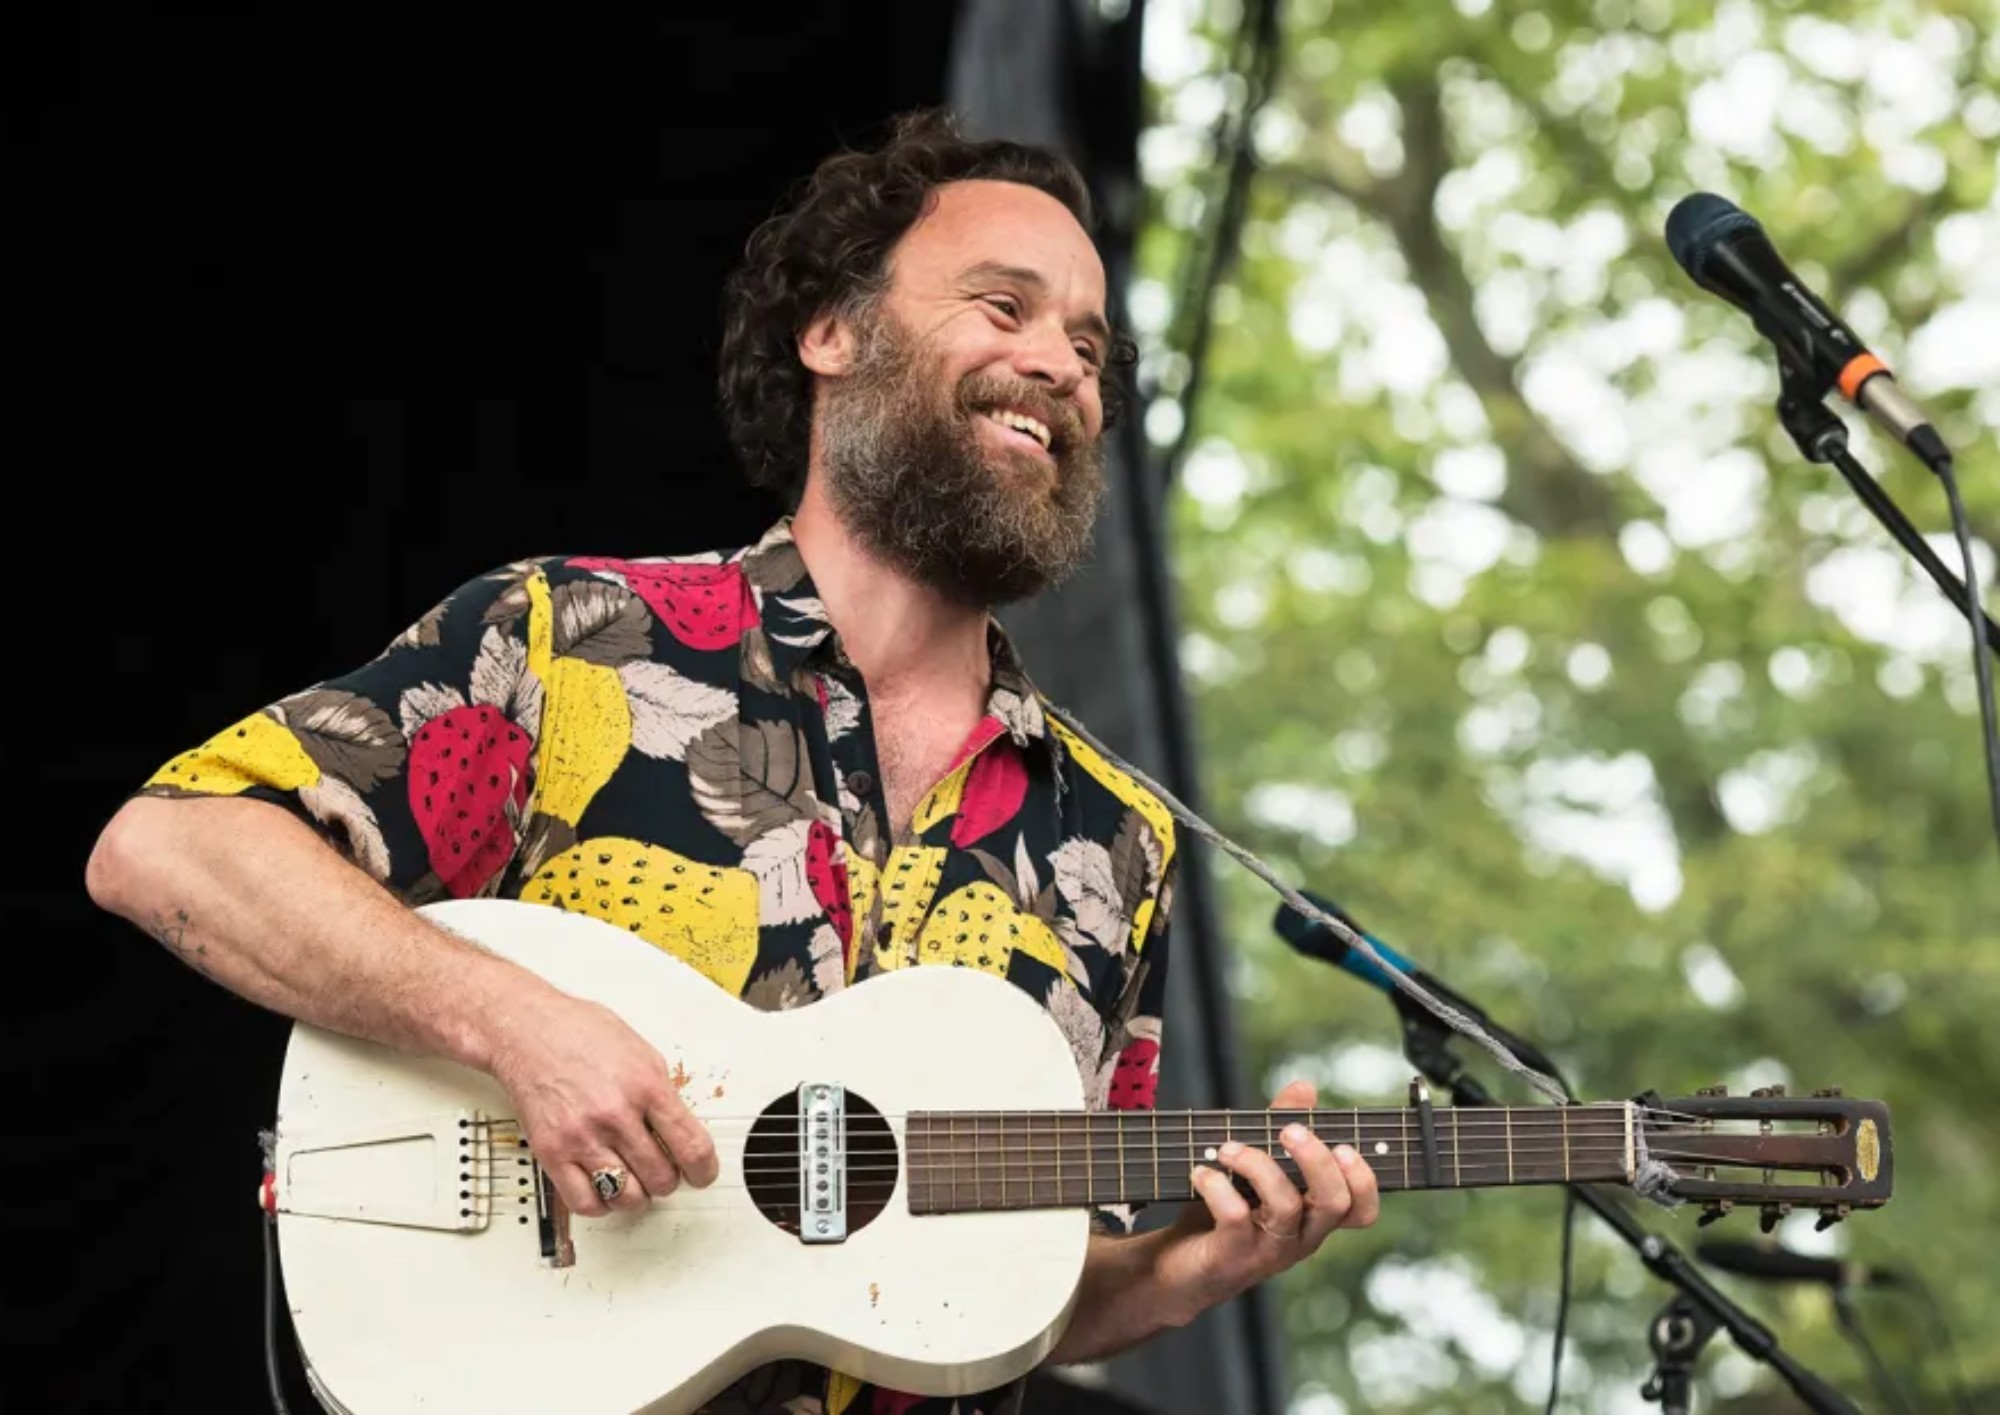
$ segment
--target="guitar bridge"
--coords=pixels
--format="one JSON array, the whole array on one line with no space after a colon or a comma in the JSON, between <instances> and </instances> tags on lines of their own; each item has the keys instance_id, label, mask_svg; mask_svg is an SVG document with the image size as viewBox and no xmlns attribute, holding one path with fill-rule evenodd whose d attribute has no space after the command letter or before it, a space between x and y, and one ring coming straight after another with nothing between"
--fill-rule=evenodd
<instances>
[{"instance_id":1,"label":"guitar bridge","mask_svg":"<svg viewBox=\"0 0 2000 1415\"><path fill-rule=\"evenodd\" d=\"M798 1142L801 1240L809 1244L840 1242L847 1236L845 1126L845 1095L842 1086L823 1083L808 1083L798 1087Z\"/></svg>"}]
</instances>

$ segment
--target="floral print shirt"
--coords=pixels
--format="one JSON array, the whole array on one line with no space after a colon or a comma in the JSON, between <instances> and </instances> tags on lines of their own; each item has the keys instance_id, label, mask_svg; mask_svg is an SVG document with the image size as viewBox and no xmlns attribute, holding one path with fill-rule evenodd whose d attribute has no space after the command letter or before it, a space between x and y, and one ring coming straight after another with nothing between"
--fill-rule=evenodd
<instances>
[{"instance_id":1,"label":"floral print shirt","mask_svg":"<svg viewBox=\"0 0 2000 1415\"><path fill-rule=\"evenodd\" d=\"M844 653L783 519L752 548L676 558L545 557L511 564L461 586L363 667L271 704L165 764L142 788L151 795L243 795L295 811L350 860L413 906L445 898L507 897L593 915L632 931L759 1009L795 1008L898 967L975 967L1005 978L1042 1004L1070 1040L1091 1107L1149 1108L1156 1083L1176 833L1162 802L1046 712L998 625L990 626L991 684L985 714L947 774L922 797L902 838L891 838L865 684ZM945 1402L868 1388L840 1373L788 1361L758 1370L709 1403L714 1415L994 1415L1018 1409L1022 1385ZM1100 1230L1129 1229L1130 1213L1102 1209L1092 1216Z\"/></svg>"}]
</instances>

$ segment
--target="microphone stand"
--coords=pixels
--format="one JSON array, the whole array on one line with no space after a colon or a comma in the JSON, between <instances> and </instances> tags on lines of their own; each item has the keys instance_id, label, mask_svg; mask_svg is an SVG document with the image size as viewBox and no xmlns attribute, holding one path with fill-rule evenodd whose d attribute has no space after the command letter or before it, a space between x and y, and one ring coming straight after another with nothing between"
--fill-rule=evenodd
<instances>
[{"instance_id":1,"label":"microphone stand","mask_svg":"<svg viewBox=\"0 0 2000 1415\"><path fill-rule=\"evenodd\" d=\"M1973 604L1963 580L1946 567L1871 475L1848 453L1848 431L1843 421L1824 404L1830 388L1822 382L1793 368L1789 360L1780 360L1781 391L1776 406L1782 425L1809 462L1833 465L1896 540L1930 576L1954 608L1970 619ZM2000 625L1982 610L1979 615L1988 644L2000 653Z\"/></svg>"},{"instance_id":2,"label":"microphone stand","mask_svg":"<svg viewBox=\"0 0 2000 1415\"><path fill-rule=\"evenodd\" d=\"M1649 1324L1649 1341L1656 1356L1656 1372L1640 1391L1646 1400L1660 1402L1665 1415L1690 1415L1690 1377L1700 1351L1717 1329L1726 1330L1740 1350L1775 1368L1815 1415L1860 1415L1857 1407L1782 1351L1774 1334L1715 1288L1675 1246L1647 1230L1587 1184L1564 1186L1628 1243L1651 1272L1680 1290ZM1449 1090L1455 1106L1484 1106L1494 1103L1490 1094L1449 1049L1450 1033L1443 1023L1399 994L1393 1000L1401 1016L1405 1055L1433 1085Z\"/></svg>"}]
</instances>

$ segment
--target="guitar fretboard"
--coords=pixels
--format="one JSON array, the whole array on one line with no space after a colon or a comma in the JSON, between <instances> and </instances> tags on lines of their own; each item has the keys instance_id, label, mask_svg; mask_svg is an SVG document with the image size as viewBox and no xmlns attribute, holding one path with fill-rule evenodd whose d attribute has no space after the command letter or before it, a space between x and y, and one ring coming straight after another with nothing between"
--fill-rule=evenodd
<instances>
[{"instance_id":1,"label":"guitar fretboard","mask_svg":"<svg viewBox=\"0 0 2000 1415\"><path fill-rule=\"evenodd\" d=\"M1349 1144L1369 1162L1381 1189L1462 1188L1627 1180L1633 1169L1633 1116L1626 1102L1573 1106L1444 1108L1433 1111L1435 1182L1427 1178L1420 1116L1416 1108L1274 1111L913 1112L906 1118L905 1151L912 1213L937 1213L1135 1203L1193 1198L1192 1168L1204 1164L1219 1168L1218 1150L1232 1140L1270 1153L1293 1183L1302 1185L1297 1163L1286 1154L1280 1138L1288 1125L1301 1125L1328 1145Z\"/></svg>"}]
</instances>

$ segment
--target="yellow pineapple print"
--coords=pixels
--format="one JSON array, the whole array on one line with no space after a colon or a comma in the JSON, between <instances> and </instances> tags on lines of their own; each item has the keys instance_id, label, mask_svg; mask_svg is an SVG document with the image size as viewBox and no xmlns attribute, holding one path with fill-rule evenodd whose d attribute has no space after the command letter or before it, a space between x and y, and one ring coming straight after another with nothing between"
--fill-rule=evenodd
<instances>
[{"instance_id":1,"label":"yellow pineapple print","mask_svg":"<svg viewBox=\"0 0 2000 1415\"><path fill-rule=\"evenodd\" d=\"M923 964L946 964L972 967L1004 977L1015 950L1023 951L1062 974L1067 972L1065 950L1047 923L1032 915L1022 913L995 883L980 881L960 888L937 902L918 938L918 961Z\"/></svg>"},{"instance_id":2,"label":"yellow pineapple print","mask_svg":"<svg viewBox=\"0 0 2000 1415\"><path fill-rule=\"evenodd\" d=\"M167 787L198 794L235 795L259 784L284 791L315 785L322 773L295 735L268 715L257 712L165 764L145 785L150 788Z\"/></svg>"},{"instance_id":3,"label":"yellow pineapple print","mask_svg":"<svg viewBox=\"0 0 2000 1415\"><path fill-rule=\"evenodd\" d=\"M590 838L550 860L525 886L519 898L597 917L633 933L697 969L733 995L741 996L758 953L759 882L747 869L702 865L665 848L619 837Z\"/></svg>"}]
</instances>

